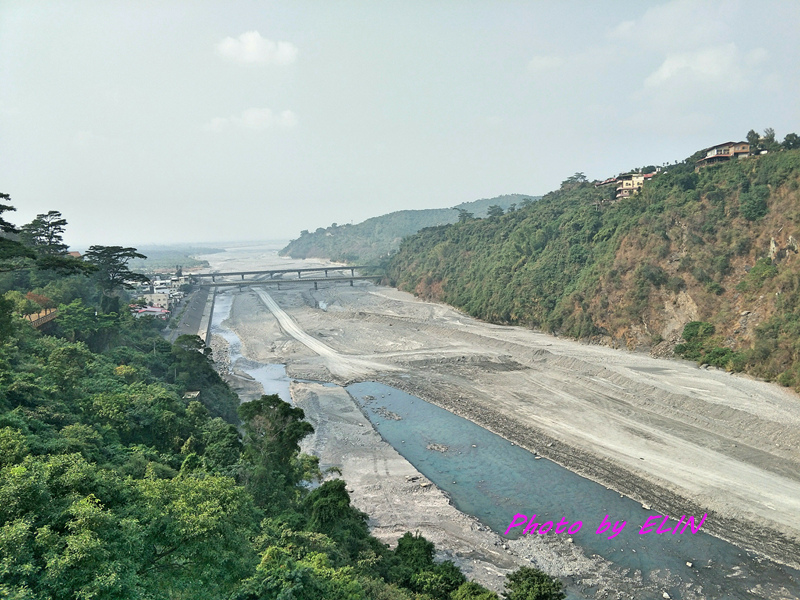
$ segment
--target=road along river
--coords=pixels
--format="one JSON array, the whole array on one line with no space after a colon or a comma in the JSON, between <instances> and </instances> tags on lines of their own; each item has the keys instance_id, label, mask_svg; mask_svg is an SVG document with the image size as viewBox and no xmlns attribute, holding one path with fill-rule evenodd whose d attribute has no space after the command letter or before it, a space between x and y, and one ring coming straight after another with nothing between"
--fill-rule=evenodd
<instances>
[{"instance_id":1,"label":"road along river","mask_svg":"<svg viewBox=\"0 0 800 600\"><path fill-rule=\"evenodd\" d=\"M444 306L421 302L395 290L366 285L320 289L246 290L232 295L230 316L223 323L241 339L241 354L254 365L284 363L291 378L342 384L375 381L426 399L501 435L509 448L520 445L618 491L616 495L563 469L543 489L566 490L565 494L542 495L541 484L515 497L521 483L514 473L550 462L530 456L530 465L506 472L508 494L495 479L492 490L506 516L479 515L483 524L458 513L435 486L423 486L431 479L449 491L455 503L464 508L482 493L479 486L459 500L461 484L447 484L404 447L427 456L430 464L459 465L455 472L467 471L463 455L454 454L447 443L412 444L418 425L421 402L404 415L382 402L368 407L355 391L360 407L340 388L308 383L292 383L292 395L318 429L308 446L328 464L342 464L356 504L371 515L375 533L388 541L416 527L481 581L499 581L506 570L531 561L564 578L579 598L615 593L639 597L728 597L790 598L799 596L796 571L752 558L736 548L713 545L667 555L635 545L650 538L666 543L664 536L635 534L648 515L708 515L702 528L796 566L800 536L799 399L777 387L688 364L575 343L516 328L486 325ZM574 536L539 535L510 540L487 530L486 524L501 532L516 513L555 515L554 501L571 522L580 518L586 528ZM630 522L619 537L601 544L595 530L605 515ZM363 415L368 415L380 433L423 472L422 476L379 438ZM624 505L602 504L621 493L651 507L649 512L623 497ZM481 459L471 468L481 482L480 472L500 472ZM256 394L260 390L252 381L236 378L241 391ZM218 355L231 345L217 335ZM440 431L453 429L448 416L442 417ZM402 436L395 441L387 426Z\"/></svg>"}]
</instances>

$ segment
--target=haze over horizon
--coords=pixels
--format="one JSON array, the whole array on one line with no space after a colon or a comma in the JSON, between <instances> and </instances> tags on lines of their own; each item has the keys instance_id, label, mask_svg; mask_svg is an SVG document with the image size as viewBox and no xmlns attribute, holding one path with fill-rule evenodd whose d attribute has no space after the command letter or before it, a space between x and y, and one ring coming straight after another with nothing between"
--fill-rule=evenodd
<instances>
[{"instance_id":1,"label":"haze over horizon","mask_svg":"<svg viewBox=\"0 0 800 600\"><path fill-rule=\"evenodd\" d=\"M578 170L598 180L632 168L681 160L699 149L772 126L780 138L800 129L800 47L797 43L800 2L619 1L614 3L364 2L36 2L8 0L0 8L0 186L18 210L7 217L18 226L49 210L60 210L69 223L64 240L76 247L98 244L154 244L296 238L301 230L351 222L402 209L439 208L510 193L543 195Z\"/></svg>"}]
</instances>

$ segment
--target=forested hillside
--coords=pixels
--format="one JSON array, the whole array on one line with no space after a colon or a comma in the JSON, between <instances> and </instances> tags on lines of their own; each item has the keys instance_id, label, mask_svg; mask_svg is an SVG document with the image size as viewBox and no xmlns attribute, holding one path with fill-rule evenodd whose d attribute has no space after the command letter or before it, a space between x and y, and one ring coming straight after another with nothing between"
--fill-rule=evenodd
<instances>
[{"instance_id":1,"label":"forested hillside","mask_svg":"<svg viewBox=\"0 0 800 600\"><path fill-rule=\"evenodd\" d=\"M163 321L133 318L126 309L126 282L142 278L127 268L128 261L141 255L132 248L92 246L82 262L68 256L61 238L66 222L55 210L19 231L3 217L12 205L0 202L0 597L17 600L84 599L155 600L185 598L252 600L290 599L301 600L490 600L498 595L468 581L452 562L435 563L433 543L408 533L392 551L369 534L366 515L352 507L343 480L330 480L312 489L308 484L320 478L317 458L300 454L298 442L312 430L302 411L271 395L240 406L237 397L213 369L213 359L198 336L181 336L173 346L160 337ZM524 567L507 580L510 590L546 584L550 598L561 598L560 583ZM31 326L31 315L58 307L57 317L37 330Z\"/></svg>"},{"instance_id":2,"label":"forested hillside","mask_svg":"<svg viewBox=\"0 0 800 600\"><path fill-rule=\"evenodd\" d=\"M456 222L461 218L486 216L491 209L493 213L533 201L534 197L514 194L460 204L454 208L400 211L372 218L355 225L346 224L341 226L334 224L327 228L319 228L314 232L303 231L300 238L292 241L279 254L294 258L326 258L339 262L376 264L390 253L397 250L403 238L413 234L423 228Z\"/></svg>"},{"instance_id":3,"label":"forested hillside","mask_svg":"<svg viewBox=\"0 0 800 600\"><path fill-rule=\"evenodd\" d=\"M578 338L634 348L653 347L656 354L680 356L737 371L743 370L800 389L800 150L777 149L773 152L720 164L695 171L697 155L654 176L640 193L613 203L613 191L572 177L538 202L497 217L471 220L425 230L404 241L389 267L390 279L400 288L459 307L472 315L494 322L518 324Z\"/></svg>"},{"instance_id":4,"label":"forested hillside","mask_svg":"<svg viewBox=\"0 0 800 600\"><path fill-rule=\"evenodd\" d=\"M146 246L138 249L146 255L146 259L134 259L130 261L129 268L146 273L173 272L179 265L183 270L187 270L210 267L208 261L195 258L199 255L211 254L224 251L219 248L191 245L171 245L167 246Z\"/></svg>"}]
</instances>

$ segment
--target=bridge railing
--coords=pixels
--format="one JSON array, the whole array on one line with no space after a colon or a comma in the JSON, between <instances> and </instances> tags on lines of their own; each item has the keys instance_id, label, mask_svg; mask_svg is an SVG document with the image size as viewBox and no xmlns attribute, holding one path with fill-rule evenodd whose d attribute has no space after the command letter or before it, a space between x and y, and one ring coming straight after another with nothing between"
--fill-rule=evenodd
<instances>
[{"instance_id":1,"label":"bridge railing","mask_svg":"<svg viewBox=\"0 0 800 600\"><path fill-rule=\"evenodd\" d=\"M367 276L363 275L347 276L320 278L302 278L280 279L252 279L237 281L214 281L206 283L198 283L197 285L201 287L253 286L276 285L279 289L281 284L313 284L315 289L318 289L318 283L325 283L349 282L352 287L354 281L369 280L381 280L384 276L384 274Z\"/></svg>"},{"instance_id":2,"label":"bridge railing","mask_svg":"<svg viewBox=\"0 0 800 600\"><path fill-rule=\"evenodd\" d=\"M48 309L44 311L33 315L28 315L28 319L31 324L35 329L46 323L53 320L57 317L59 313L59 309Z\"/></svg>"},{"instance_id":3,"label":"bridge railing","mask_svg":"<svg viewBox=\"0 0 800 600\"><path fill-rule=\"evenodd\" d=\"M380 269L380 266L368 265L354 265L352 266L325 266L308 268L280 269L272 269L226 272L196 273L192 273L189 277L196 278L206 278L210 277L213 281L216 277L222 277L241 276L242 278L246 275L268 275L273 276L279 274L298 273L298 277L301 277L301 273L318 272L324 272L327 278L328 272L345 271L350 271L352 276L355 274L355 270Z\"/></svg>"}]
</instances>

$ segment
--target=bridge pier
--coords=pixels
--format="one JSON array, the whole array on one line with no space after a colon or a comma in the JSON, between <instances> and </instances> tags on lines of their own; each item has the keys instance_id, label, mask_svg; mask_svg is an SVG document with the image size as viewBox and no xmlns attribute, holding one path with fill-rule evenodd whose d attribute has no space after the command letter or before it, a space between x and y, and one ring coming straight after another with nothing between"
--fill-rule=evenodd
<instances>
[{"instance_id":1,"label":"bridge pier","mask_svg":"<svg viewBox=\"0 0 800 600\"><path fill-rule=\"evenodd\" d=\"M315 280L314 285L314 289L317 290L318 288L318 284Z\"/></svg>"},{"instance_id":2,"label":"bridge pier","mask_svg":"<svg viewBox=\"0 0 800 600\"><path fill-rule=\"evenodd\" d=\"M215 282L215 277L216 276L212 275L212 282Z\"/></svg>"},{"instance_id":3,"label":"bridge pier","mask_svg":"<svg viewBox=\"0 0 800 600\"><path fill-rule=\"evenodd\" d=\"M301 277L301 271L299 270L297 271L298 275L298 279L302 278Z\"/></svg>"},{"instance_id":4,"label":"bridge pier","mask_svg":"<svg viewBox=\"0 0 800 600\"><path fill-rule=\"evenodd\" d=\"M325 278L326 277L328 277L328 269L324 269Z\"/></svg>"},{"instance_id":5,"label":"bridge pier","mask_svg":"<svg viewBox=\"0 0 800 600\"><path fill-rule=\"evenodd\" d=\"M351 270L351 276L354 276L354 268L349 269ZM352 282L351 280L351 284L352 286Z\"/></svg>"},{"instance_id":6,"label":"bridge pier","mask_svg":"<svg viewBox=\"0 0 800 600\"><path fill-rule=\"evenodd\" d=\"M242 273L241 276L241 280L244 281L244 273Z\"/></svg>"},{"instance_id":7,"label":"bridge pier","mask_svg":"<svg viewBox=\"0 0 800 600\"><path fill-rule=\"evenodd\" d=\"M350 281L350 286L353 287L354 285L352 278Z\"/></svg>"}]
</instances>

